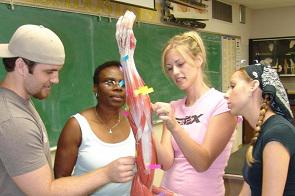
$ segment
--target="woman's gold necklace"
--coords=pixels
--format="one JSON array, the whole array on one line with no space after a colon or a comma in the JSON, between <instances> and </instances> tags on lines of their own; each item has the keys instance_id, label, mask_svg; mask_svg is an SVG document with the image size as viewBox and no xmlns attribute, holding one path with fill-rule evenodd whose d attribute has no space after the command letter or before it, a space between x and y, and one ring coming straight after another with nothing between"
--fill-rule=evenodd
<instances>
[{"instance_id":1,"label":"woman's gold necklace","mask_svg":"<svg viewBox=\"0 0 295 196\"><path fill-rule=\"evenodd\" d=\"M119 114L118 121L110 128L108 129L108 133L111 134L113 133L112 129L114 129L117 125L118 127L118 125L120 122L121 118L120 117L120 112ZM95 112L98 119L101 123L105 123L101 120L101 118L98 113L96 108L95 107Z\"/></svg>"}]
</instances>

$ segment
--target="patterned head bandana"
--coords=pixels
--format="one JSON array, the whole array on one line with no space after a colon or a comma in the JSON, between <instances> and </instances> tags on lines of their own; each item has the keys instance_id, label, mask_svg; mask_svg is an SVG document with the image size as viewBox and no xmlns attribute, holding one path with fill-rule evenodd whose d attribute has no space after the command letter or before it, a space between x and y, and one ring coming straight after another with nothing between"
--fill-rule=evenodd
<instances>
[{"instance_id":1,"label":"patterned head bandana","mask_svg":"<svg viewBox=\"0 0 295 196\"><path fill-rule=\"evenodd\" d=\"M246 71L251 78L260 82L260 89L261 87L263 94L262 92L262 96L269 95L271 99L271 107L274 112L280 115L281 115L289 121L293 123L293 114L290 108L289 102L288 99L287 94L283 85L280 80L278 75L276 71L270 67L260 64L253 64L255 65L250 65L246 67L245 68Z\"/></svg>"}]
</instances>

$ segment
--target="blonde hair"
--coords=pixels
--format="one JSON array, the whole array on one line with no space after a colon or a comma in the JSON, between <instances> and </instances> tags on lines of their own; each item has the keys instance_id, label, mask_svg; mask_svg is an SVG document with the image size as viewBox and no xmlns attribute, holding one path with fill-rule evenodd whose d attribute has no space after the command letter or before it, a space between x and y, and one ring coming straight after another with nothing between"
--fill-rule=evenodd
<instances>
[{"instance_id":1,"label":"blonde hair","mask_svg":"<svg viewBox=\"0 0 295 196\"><path fill-rule=\"evenodd\" d=\"M165 61L165 57L168 51L172 49L174 49L192 66L194 66L194 58L198 55L202 56L203 62L201 67L204 74L205 69L207 69L207 57L205 47L203 42L201 38L197 32L193 31L189 31L183 33L179 35L176 35L169 40L163 49L162 54L162 59L161 66L164 73L166 73L165 66L166 62ZM203 78L206 82L208 84L207 78L203 73Z\"/></svg>"},{"instance_id":2,"label":"blonde hair","mask_svg":"<svg viewBox=\"0 0 295 196\"><path fill-rule=\"evenodd\" d=\"M253 156L253 149L261 132L261 127L263 123L265 116L266 113L269 108L270 101L268 96L267 94L263 100L263 103L261 104L259 116L258 121L254 130L254 135L251 140L250 143L250 145L247 150L246 155L246 161L249 166L251 166L255 161L255 160Z\"/></svg>"},{"instance_id":3,"label":"blonde hair","mask_svg":"<svg viewBox=\"0 0 295 196\"><path fill-rule=\"evenodd\" d=\"M250 144L246 152L246 161L249 166L251 166L255 161L254 157L253 156L253 150L259 136L261 132L261 127L264 121L265 115L268 110L270 106L270 96L266 94L260 107L260 111L258 121L257 120L256 126L254 130L254 135L251 139ZM246 68L242 68L238 70L241 74L243 78L244 79L249 82L253 80L247 73L245 69Z\"/></svg>"}]
</instances>

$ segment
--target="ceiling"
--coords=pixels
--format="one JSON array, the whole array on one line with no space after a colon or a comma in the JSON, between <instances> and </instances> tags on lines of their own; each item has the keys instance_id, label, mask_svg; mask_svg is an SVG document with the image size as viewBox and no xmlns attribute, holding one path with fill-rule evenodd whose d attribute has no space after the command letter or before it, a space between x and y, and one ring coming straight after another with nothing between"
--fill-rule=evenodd
<instances>
[{"instance_id":1,"label":"ceiling","mask_svg":"<svg viewBox=\"0 0 295 196\"><path fill-rule=\"evenodd\" d=\"M235 3L240 4L252 9L262 9L273 8L282 7L291 6L295 6L295 0L223 0L224 2Z\"/></svg>"}]
</instances>

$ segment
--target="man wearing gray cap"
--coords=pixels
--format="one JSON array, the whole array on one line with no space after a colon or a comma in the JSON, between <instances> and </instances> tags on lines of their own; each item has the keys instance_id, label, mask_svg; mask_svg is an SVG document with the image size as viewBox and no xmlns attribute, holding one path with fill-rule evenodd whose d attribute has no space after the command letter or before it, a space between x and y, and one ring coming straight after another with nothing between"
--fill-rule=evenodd
<instances>
[{"instance_id":1,"label":"man wearing gray cap","mask_svg":"<svg viewBox=\"0 0 295 196\"><path fill-rule=\"evenodd\" d=\"M0 195L85 195L89 194L98 188L110 182L125 182L133 179L134 157L126 157L115 160L105 167L82 176L68 177L54 180L51 167L51 160L49 148L49 143L46 129L31 100L32 96L38 99L44 99L49 95L52 85L58 83L59 79L58 75L63 66L65 59L64 47L61 41L57 35L49 29L42 26L34 25L23 25L16 30L8 44L0 44L0 57L3 58L3 63L7 72L3 81L0 82L0 191Z\"/></svg>"}]
</instances>

